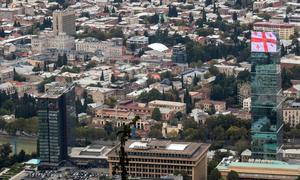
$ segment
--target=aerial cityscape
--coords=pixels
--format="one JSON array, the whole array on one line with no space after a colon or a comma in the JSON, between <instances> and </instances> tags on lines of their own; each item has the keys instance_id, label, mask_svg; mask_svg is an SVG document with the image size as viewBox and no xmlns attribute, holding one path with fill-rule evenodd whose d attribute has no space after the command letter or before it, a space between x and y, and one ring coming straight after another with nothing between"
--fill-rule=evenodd
<instances>
[{"instance_id":1,"label":"aerial cityscape","mask_svg":"<svg viewBox=\"0 0 300 180\"><path fill-rule=\"evenodd\" d=\"M150 180L300 180L300 0L179 0L175 1L161 0L0 0L0 180L135 180L139 179Z\"/></svg>"}]
</instances>

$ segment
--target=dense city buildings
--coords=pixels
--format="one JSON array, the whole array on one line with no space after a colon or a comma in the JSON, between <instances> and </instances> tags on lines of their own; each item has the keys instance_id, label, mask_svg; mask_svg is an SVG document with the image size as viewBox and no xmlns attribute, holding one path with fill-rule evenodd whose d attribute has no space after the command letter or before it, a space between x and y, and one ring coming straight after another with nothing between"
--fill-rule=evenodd
<instances>
[{"instance_id":1,"label":"dense city buildings","mask_svg":"<svg viewBox=\"0 0 300 180\"><path fill-rule=\"evenodd\" d=\"M134 178L159 178L175 172L185 172L187 176L194 180L203 180L207 179L207 152L210 145L202 143L182 142L176 142L165 140L145 139L140 140L129 140L125 146L125 150L128 154L129 161L128 170L129 175ZM119 158L115 151L121 146L117 144L108 155L109 171L112 175L113 168L119 163Z\"/></svg>"},{"instance_id":2,"label":"dense city buildings","mask_svg":"<svg viewBox=\"0 0 300 180\"><path fill-rule=\"evenodd\" d=\"M298 176L300 131L300 62L300 1L273 1L261 0L254 2L249 0L199 1L157 1L87 0L83 1L41 0L1 0L0 5L0 179L109 179L134 178L182 180L189 179L249 179L253 178L294 179ZM125 171L123 152L118 150L122 144L126 145L130 167ZM116 164L124 168L113 173Z\"/></svg>"},{"instance_id":3,"label":"dense city buildings","mask_svg":"<svg viewBox=\"0 0 300 180\"><path fill-rule=\"evenodd\" d=\"M42 168L53 167L58 167L63 160L67 160L68 156L68 148L74 145L74 126L76 121L75 102L75 97L74 86L69 87L55 87L48 89L46 93L39 97L38 96L38 101L39 135L39 146L38 146L40 157L41 163L40 167Z\"/></svg>"}]
</instances>

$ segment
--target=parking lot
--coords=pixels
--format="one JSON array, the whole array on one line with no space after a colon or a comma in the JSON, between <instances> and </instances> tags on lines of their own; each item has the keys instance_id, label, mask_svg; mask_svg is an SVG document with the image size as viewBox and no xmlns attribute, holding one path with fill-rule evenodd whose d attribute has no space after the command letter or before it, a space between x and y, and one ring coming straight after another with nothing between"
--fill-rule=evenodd
<instances>
[{"instance_id":1,"label":"parking lot","mask_svg":"<svg viewBox=\"0 0 300 180\"><path fill-rule=\"evenodd\" d=\"M68 169L58 170L38 171L27 171L25 177L22 178L25 180L34 180L32 179L49 180L67 179L70 180L90 180L107 179L105 178L106 176L105 175L101 175L98 173L93 169L82 170L75 168L70 169L66 168Z\"/></svg>"}]
</instances>

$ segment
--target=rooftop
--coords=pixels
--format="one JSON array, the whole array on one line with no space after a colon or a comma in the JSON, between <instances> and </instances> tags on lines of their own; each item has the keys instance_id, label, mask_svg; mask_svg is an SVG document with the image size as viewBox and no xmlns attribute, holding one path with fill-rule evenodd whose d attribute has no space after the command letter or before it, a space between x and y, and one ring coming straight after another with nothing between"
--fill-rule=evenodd
<instances>
[{"instance_id":1,"label":"rooftop","mask_svg":"<svg viewBox=\"0 0 300 180\"><path fill-rule=\"evenodd\" d=\"M154 100L150 102L149 103L149 104L154 105L162 105L177 106L185 106L185 103L170 101L158 100Z\"/></svg>"},{"instance_id":2,"label":"rooftop","mask_svg":"<svg viewBox=\"0 0 300 180\"><path fill-rule=\"evenodd\" d=\"M167 155L169 155L165 157L176 157L174 156L188 158L192 157L196 157L208 151L209 146L208 144L191 142L175 142L168 140L145 139L144 139L140 139L142 140L129 140L126 142L125 149L129 154L130 155L137 155L134 153L141 152L145 153L145 155L151 154L155 157L155 154L161 154L162 156ZM116 155L114 150L110 151L110 155Z\"/></svg>"}]
</instances>

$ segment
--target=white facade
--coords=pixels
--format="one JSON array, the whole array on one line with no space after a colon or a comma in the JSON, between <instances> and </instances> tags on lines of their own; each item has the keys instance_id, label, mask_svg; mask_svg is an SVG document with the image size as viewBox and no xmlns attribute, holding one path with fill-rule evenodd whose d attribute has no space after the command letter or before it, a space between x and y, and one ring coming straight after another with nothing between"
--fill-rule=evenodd
<instances>
[{"instance_id":1,"label":"white facade","mask_svg":"<svg viewBox=\"0 0 300 180\"><path fill-rule=\"evenodd\" d=\"M39 36L36 36L32 37L31 41L32 51L34 53L40 53L49 48L54 48L62 50L70 50L74 48L75 46L75 42L74 37L68 36L68 35L64 33L60 33L57 35L52 34L54 33L46 33Z\"/></svg>"},{"instance_id":2,"label":"white facade","mask_svg":"<svg viewBox=\"0 0 300 180\"><path fill-rule=\"evenodd\" d=\"M248 111L252 110L251 109L251 98L250 97L243 100L243 109L247 110Z\"/></svg>"},{"instance_id":3,"label":"white facade","mask_svg":"<svg viewBox=\"0 0 300 180\"><path fill-rule=\"evenodd\" d=\"M94 52L98 50L100 50L102 51L104 56L110 58L118 58L122 57L123 51L123 47L120 45L116 44L116 42L110 41L98 41L97 39L93 38L87 38L85 39L76 41L76 50L79 51L90 52Z\"/></svg>"}]
</instances>

